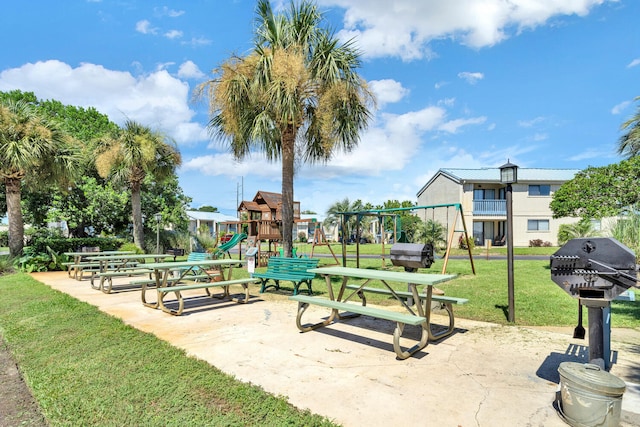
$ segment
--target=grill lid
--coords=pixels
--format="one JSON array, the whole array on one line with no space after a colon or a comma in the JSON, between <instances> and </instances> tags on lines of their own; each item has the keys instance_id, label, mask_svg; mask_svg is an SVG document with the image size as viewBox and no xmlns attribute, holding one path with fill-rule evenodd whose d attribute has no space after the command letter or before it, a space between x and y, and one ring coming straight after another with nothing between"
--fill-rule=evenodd
<instances>
[{"instance_id":1,"label":"grill lid","mask_svg":"<svg viewBox=\"0 0 640 427\"><path fill-rule=\"evenodd\" d=\"M391 263L395 266L401 266L407 268L429 268L434 261L433 248L432 244L414 243L396 243L391 247L390 254Z\"/></svg>"},{"instance_id":2,"label":"grill lid","mask_svg":"<svg viewBox=\"0 0 640 427\"><path fill-rule=\"evenodd\" d=\"M577 238L571 240L550 257L551 279L573 297L595 299L612 300L632 286L636 286L637 282L636 278L637 270L635 262L635 254L628 248L613 238Z\"/></svg>"}]
</instances>

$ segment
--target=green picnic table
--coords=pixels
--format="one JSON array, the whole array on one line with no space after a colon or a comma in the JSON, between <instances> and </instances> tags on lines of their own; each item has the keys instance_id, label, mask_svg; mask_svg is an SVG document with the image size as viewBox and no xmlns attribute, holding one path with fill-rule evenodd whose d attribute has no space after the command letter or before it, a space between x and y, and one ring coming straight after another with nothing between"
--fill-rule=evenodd
<instances>
[{"instance_id":1,"label":"green picnic table","mask_svg":"<svg viewBox=\"0 0 640 427\"><path fill-rule=\"evenodd\" d=\"M300 331L305 332L329 325L335 321L365 315L396 322L396 326L393 337L393 347L398 359L405 359L427 346L429 340L440 339L454 331L454 320L451 305L454 301L462 304L467 300L454 298L442 299L449 315L449 327L444 333L434 334L431 329L431 303L442 297L433 294L433 286L453 279L456 275L442 274L427 274L382 270L377 270L334 266L308 269L308 271L323 276L326 281L329 298L300 295L289 296L290 299L298 302L296 325ZM401 311L366 306L366 301L362 295L366 292L384 293L394 297L405 310ZM319 323L311 324L303 324L301 318L308 307L313 304L331 309L329 317ZM401 348L400 341L404 328L407 324L421 327L421 338L415 345L408 349ZM408 286L410 295L416 303L413 309L407 302L407 292L397 291L391 284L402 283L405 290ZM331 277L341 277L341 284L336 297L331 281ZM349 300L357 295L361 296L362 305ZM417 285L426 285L426 293L418 292ZM383 287L367 287L371 282L382 284ZM349 284L349 281L358 281L358 284Z\"/></svg>"}]
</instances>

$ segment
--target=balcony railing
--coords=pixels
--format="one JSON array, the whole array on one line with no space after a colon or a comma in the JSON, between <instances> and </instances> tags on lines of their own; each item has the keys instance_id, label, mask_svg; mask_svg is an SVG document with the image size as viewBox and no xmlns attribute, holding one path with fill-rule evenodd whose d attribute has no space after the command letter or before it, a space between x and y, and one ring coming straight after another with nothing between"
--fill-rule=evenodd
<instances>
[{"instance_id":1,"label":"balcony railing","mask_svg":"<svg viewBox=\"0 0 640 427\"><path fill-rule=\"evenodd\" d=\"M497 200L485 199L483 200L473 200L473 215L476 216L484 215L485 216L506 216L506 200Z\"/></svg>"}]
</instances>

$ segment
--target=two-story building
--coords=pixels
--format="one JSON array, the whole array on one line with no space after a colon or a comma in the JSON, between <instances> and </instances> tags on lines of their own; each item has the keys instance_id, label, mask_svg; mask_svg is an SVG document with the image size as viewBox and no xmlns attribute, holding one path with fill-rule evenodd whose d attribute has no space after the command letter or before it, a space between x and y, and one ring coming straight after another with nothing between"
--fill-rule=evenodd
<instances>
[{"instance_id":1,"label":"two-story building","mask_svg":"<svg viewBox=\"0 0 640 427\"><path fill-rule=\"evenodd\" d=\"M461 203L467 230L472 233L476 245L483 246L488 239L494 244L503 244L506 231L506 186L500 182L500 168L468 169L458 169L449 168L440 170L417 192L418 206ZM530 241L539 239L557 246L557 236L560 225L577 222L577 218L562 218L554 219L549 206L554 192L565 182L572 179L579 169L556 169L518 168L517 183L512 184L513 230L513 246L529 246ZM447 221L451 221L451 215L443 209L433 209L431 213L424 212L418 214L425 219L433 219L448 226ZM462 234L456 229L455 240ZM456 228L462 225L451 225Z\"/></svg>"}]
</instances>

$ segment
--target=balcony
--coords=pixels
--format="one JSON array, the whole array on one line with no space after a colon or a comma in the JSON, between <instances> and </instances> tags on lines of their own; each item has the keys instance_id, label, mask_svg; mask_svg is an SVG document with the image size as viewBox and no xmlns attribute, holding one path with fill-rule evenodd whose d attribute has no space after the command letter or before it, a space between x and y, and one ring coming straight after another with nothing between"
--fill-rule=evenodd
<instances>
[{"instance_id":1,"label":"balcony","mask_svg":"<svg viewBox=\"0 0 640 427\"><path fill-rule=\"evenodd\" d=\"M482 200L473 200L473 216L506 216L506 200L490 199L484 199Z\"/></svg>"}]
</instances>

